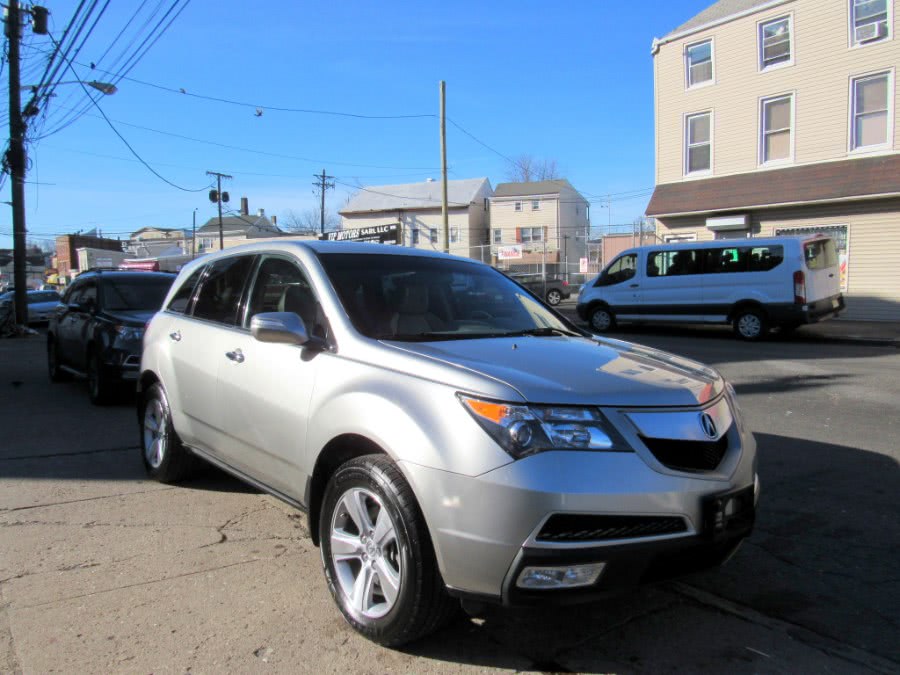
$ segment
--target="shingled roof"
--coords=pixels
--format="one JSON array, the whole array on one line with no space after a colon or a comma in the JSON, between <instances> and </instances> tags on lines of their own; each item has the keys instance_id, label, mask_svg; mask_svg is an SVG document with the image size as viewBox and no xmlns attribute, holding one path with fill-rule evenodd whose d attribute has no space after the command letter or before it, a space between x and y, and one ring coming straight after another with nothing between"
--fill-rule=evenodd
<instances>
[{"instance_id":1,"label":"shingled roof","mask_svg":"<svg viewBox=\"0 0 900 675\"><path fill-rule=\"evenodd\" d=\"M774 4L772 0L720 0L676 28L665 36L664 40L669 37L727 19L735 15L750 11L757 7Z\"/></svg>"},{"instance_id":2,"label":"shingled roof","mask_svg":"<svg viewBox=\"0 0 900 675\"><path fill-rule=\"evenodd\" d=\"M646 210L648 216L666 216L698 214L753 208L760 208L851 199L900 196L900 154L821 163L780 169L657 185Z\"/></svg>"},{"instance_id":3,"label":"shingled roof","mask_svg":"<svg viewBox=\"0 0 900 675\"><path fill-rule=\"evenodd\" d=\"M428 181L419 183L363 187L349 202L339 213L343 215L357 213L440 208L442 203L442 184L438 181ZM484 185L487 187L487 196L491 195L490 184L487 178L471 178L473 179L448 180L448 204L450 208L467 207L474 201Z\"/></svg>"}]
</instances>

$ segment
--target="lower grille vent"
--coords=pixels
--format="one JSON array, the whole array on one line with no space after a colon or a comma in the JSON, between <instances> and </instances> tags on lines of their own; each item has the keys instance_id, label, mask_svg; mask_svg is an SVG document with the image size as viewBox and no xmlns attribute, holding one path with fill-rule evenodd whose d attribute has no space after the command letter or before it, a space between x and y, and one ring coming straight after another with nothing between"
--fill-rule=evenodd
<instances>
[{"instance_id":1,"label":"lower grille vent","mask_svg":"<svg viewBox=\"0 0 900 675\"><path fill-rule=\"evenodd\" d=\"M683 518L675 516L631 516L554 514L545 523L537 537L537 541L550 542L575 542L629 539L682 533L687 531L687 526Z\"/></svg>"}]
</instances>

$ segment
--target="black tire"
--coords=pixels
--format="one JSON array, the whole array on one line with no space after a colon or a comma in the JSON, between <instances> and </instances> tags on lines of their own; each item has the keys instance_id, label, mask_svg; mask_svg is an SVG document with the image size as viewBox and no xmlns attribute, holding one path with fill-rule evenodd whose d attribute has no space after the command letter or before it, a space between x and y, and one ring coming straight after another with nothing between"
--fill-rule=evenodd
<instances>
[{"instance_id":1,"label":"black tire","mask_svg":"<svg viewBox=\"0 0 900 675\"><path fill-rule=\"evenodd\" d=\"M459 612L459 603L448 595L439 572L428 530L411 489L395 464L385 455L361 456L342 465L330 479L324 496L319 527L323 566L329 590L347 622L360 634L381 645L395 647L408 643L436 630ZM333 557L333 532L336 542L343 540L350 553L339 564ZM356 594L357 586L366 589L355 602L348 590ZM361 528L356 525L357 518L365 518L369 522ZM391 528L386 539L377 538L379 530L384 532ZM357 512L350 504L361 503L366 507ZM384 527L379 516L389 516Z\"/></svg>"},{"instance_id":2,"label":"black tire","mask_svg":"<svg viewBox=\"0 0 900 675\"><path fill-rule=\"evenodd\" d=\"M735 335L739 338L746 341L758 341L764 339L769 330L767 317L760 309L752 307L746 307L738 310L733 316L732 324Z\"/></svg>"},{"instance_id":3,"label":"black tire","mask_svg":"<svg viewBox=\"0 0 900 675\"><path fill-rule=\"evenodd\" d=\"M615 327L615 318L613 312L606 306L602 305L594 308L590 311L588 318L590 329L596 333L605 333Z\"/></svg>"},{"instance_id":4,"label":"black tire","mask_svg":"<svg viewBox=\"0 0 900 675\"><path fill-rule=\"evenodd\" d=\"M58 343L54 336L49 336L47 345L48 367L48 372L51 382L63 382L71 378L65 371L61 370L59 362Z\"/></svg>"},{"instance_id":5,"label":"black tire","mask_svg":"<svg viewBox=\"0 0 900 675\"><path fill-rule=\"evenodd\" d=\"M114 387L104 369L98 349L92 349L89 353L87 359L86 372L89 396L92 404L97 405L105 405L111 402Z\"/></svg>"},{"instance_id":6,"label":"black tire","mask_svg":"<svg viewBox=\"0 0 900 675\"><path fill-rule=\"evenodd\" d=\"M161 383L154 383L138 401L138 414L141 455L148 477L163 483L171 483L183 480L191 476L196 469L200 460L183 446L173 426L168 401Z\"/></svg>"},{"instance_id":7,"label":"black tire","mask_svg":"<svg viewBox=\"0 0 900 675\"><path fill-rule=\"evenodd\" d=\"M556 289L549 289L546 294L546 301L549 305L554 306L558 305L562 299L562 295L560 291Z\"/></svg>"}]
</instances>

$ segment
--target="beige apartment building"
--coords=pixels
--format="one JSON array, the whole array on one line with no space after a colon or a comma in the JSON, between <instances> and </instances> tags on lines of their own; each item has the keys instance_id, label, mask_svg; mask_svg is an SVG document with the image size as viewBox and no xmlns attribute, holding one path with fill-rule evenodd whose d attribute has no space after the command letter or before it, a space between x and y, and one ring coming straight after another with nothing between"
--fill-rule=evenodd
<instances>
[{"instance_id":1,"label":"beige apartment building","mask_svg":"<svg viewBox=\"0 0 900 675\"><path fill-rule=\"evenodd\" d=\"M587 239L589 235L589 203L566 179L498 184L490 204L491 239L493 260L501 265L552 265L559 274L578 273L580 260L587 255Z\"/></svg>"},{"instance_id":2,"label":"beige apartment building","mask_svg":"<svg viewBox=\"0 0 900 675\"><path fill-rule=\"evenodd\" d=\"M653 44L655 84L656 188L646 213L656 218L659 240L700 240L823 232L835 237L841 253L841 284L847 299L846 318L869 320L900 320L900 167L897 72L900 61L900 40L897 35L897 0L721 0Z\"/></svg>"},{"instance_id":3,"label":"beige apartment building","mask_svg":"<svg viewBox=\"0 0 900 675\"><path fill-rule=\"evenodd\" d=\"M367 237L373 232L380 241L428 250L444 251L444 243L442 205L442 185L440 181L429 180L421 183L363 187L339 212L342 219L342 231L338 234L337 239L353 239L358 232ZM489 218L489 204L493 191L487 178L448 180L448 225L449 235L448 250L452 254L490 262L488 238Z\"/></svg>"}]
</instances>

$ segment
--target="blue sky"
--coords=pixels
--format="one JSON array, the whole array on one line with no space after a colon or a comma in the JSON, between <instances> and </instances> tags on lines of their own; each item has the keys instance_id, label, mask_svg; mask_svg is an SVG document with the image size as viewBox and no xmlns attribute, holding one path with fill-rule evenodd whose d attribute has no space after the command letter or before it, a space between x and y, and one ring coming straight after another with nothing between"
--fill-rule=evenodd
<instances>
[{"instance_id":1,"label":"blue sky","mask_svg":"<svg viewBox=\"0 0 900 675\"><path fill-rule=\"evenodd\" d=\"M489 177L493 186L506 180L507 158L524 154L556 160L563 174L592 201L593 224L628 223L643 213L654 181L652 38L665 34L709 5L711 0L689 0L625 3L597 0L586 2L428 2L240 3L229 0L192 0L171 26L118 85L118 93L98 100L107 116L140 157L174 185L195 190L209 186L208 169L234 175L226 184L234 206L247 195L252 210L283 216L316 206L311 176L324 169L339 182L327 195L329 206L339 207L356 185L382 185L440 178L438 81L447 81L447 115L482 144L448 123L449 178ZM87 100L78 84L61 85L34 125L26 197L28 237L38 239L99 227L105 235L123 237L144 226L189 227L196 207L198 226L216 213L205 192L184 192L161 181L139 162L94 108L54 134ZM172 1L110 2L75 61L79 79L105 81L119 68L115 58L140 44L131 40L143 25L153 26ZM39 79L52 42L27 30L23 55L23 85ZM59 40L78 2L47 0L53 33ZM375 116L428 115L420 118L372 119L272 110L276 107L333 111ZM11 247L11 212L0 215L0 247ZM250 103L250 107L201 99L190 94ZM613 197L609 214L602 194L633 193ZM9 180L2 187L9 200Z\"/></svg>"}]
</instances>

